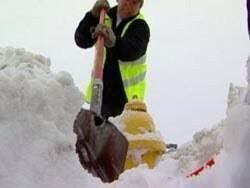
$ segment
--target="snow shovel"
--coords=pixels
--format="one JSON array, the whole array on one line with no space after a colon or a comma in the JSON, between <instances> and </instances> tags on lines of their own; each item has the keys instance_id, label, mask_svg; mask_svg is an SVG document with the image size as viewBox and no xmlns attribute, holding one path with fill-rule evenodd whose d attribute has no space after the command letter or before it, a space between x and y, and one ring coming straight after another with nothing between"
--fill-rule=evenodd
<instances>
[{"instance_id":1,"label":"snow shovel","mask_svg":"<svg viewBox=\"0 0 250 188\"><path fill-rule=\"evenodd\" d=\"M120 131L109 121L101 116L102 97L103 85L102 77L103 69L103 60L104 40L103 36L99 35L97 39L96 50L93 74L93 79L92 98L90 106L90 110L85 109L81 109L74 123L74 132L77 136L76 149L76 153L78 154L81 165L87 170L95 176L100 177L103 182L111 182L118 178L123 171L127 153L128 147L128 141ZM104 9L101 10L99 23L104 23L104 19L106 11Z\"/></svg>"}]
</instances>

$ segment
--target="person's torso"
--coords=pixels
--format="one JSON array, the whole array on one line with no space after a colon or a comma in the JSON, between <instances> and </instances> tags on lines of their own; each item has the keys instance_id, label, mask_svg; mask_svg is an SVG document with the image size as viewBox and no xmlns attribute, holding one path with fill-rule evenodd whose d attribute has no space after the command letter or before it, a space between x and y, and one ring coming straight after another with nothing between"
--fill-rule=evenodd
<instances>
[{"instance_id":1,"label":"person's torso","mask_svg":"<svg viewBox=\"0 0 250 188\"><path fill-rule=\"evenodd\" d=\"M103 95L103 103L104 107L110 108L114 108L114 110L123 110L118 107L124 108L123 107L127 101L127 99L126 94L124 89L118 62L118 54L116 54L114 50L110 49L106 49L106 58L104 66L103 75L103 82L104 86ZM113 7L108 13L109 18L110 16L112 29L115 34L115 35L120 37L122 33L124 28L128 22L134 18L134 17L124 20L121 21L119 25L116 24L117 20L117 7ZM122 112L118 112L119 115Z\"/></svg>"}]
</instances>

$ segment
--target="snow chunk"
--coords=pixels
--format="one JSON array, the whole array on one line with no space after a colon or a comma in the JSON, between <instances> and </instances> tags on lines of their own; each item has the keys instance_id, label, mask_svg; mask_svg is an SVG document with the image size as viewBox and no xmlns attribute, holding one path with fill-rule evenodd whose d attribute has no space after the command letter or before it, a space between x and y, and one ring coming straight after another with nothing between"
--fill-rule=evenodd
<instances>
[{"instance_id":1,"label":"snow chunk","mask_svg":"<svg viewBox=\"0 0 250 188\"><path fill-rule=\"evenodd\" d=\"M40 55L33 54L29 52L26 52L24 48L15 49L11 47L6 47L8 48L0 48L0 70L1 70L7 67L15 67L18 69L16 70L23 69L29 70L35 68L37 68L41 71L49 72L49 68L51 63L49 58L45 58L44 56Z\"/></svg>"},{"instance_id":2,"label":"snow chunk","mask_svg":"<svg viewBox=\"0 0 250 188\"><path fill-rule=\"evenodd\" d=\"M230 109L238 104L242 103L244 100L244 98L246 94L246 88L238 86L234 86L231 82L230 84L229 92L228 94L227 107L227 111L230 110Z\"/></svg>"},{"instance_id":3,"label":"snow chunk","mask_svg":"<svg viewBox=\"0 0 250 188\"><path fill-rule=\"evenodd\" d=\"M250 84L250 56L249 54L246 66L247 68L247 79L249 86Z\"/></svg>"},{"instance_id":4,"label":"snow chunk","mask_svg":"<svg viewBox=\"0 0 250 188\"><path fill-rule=\"evenodd\" d=\"M250 105L250 57L249 55L247 62L247 66L246 64L247 68L247 74L248 88L248 94L247 92L245 100L246 104Z\"/></svg>"}]
</instances>

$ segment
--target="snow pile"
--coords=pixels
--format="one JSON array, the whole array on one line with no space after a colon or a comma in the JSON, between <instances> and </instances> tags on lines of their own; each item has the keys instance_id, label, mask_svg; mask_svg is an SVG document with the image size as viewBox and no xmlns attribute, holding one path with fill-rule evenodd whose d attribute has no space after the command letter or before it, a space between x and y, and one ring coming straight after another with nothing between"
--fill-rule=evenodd
<instances>
[{"instance_id":1,"label":"snow pile","mask_svg":"<svg viewBox=\"0 0 250 188\"><path fill-rule=\"evenodd\" d=\"M197 135L201 136L201 143L196 143L195 138L188 146L190 147L185 146L181 147L175 154L166 155L153 170L148 170L146 166L141 166L138 168L125 172L120 176L119 180L113 183L113 186L121 188L129 187L133 188L142 187L149 188L157 187L162 188L166 187L175 188L198 188L203 187L208 188L212 187L217 188L236 188L234 187L248 188L250 183L249 165L247 160L250 154L250 150L248 146L250 130L250 107L246 105L241 104L231 110L228 114L228 118L222 122L218 127L218 130L215 126L212 131L202 131ZM214 158L216 164L210 169L206 169L197 177L186 178L185 176L192 172L186 173L194 166L199 167L198 164L212 156ZM216 149L212 149L214 145ZM186 162L182 161L186 158ZM218 135L222 136L220 139ZM176 156L180 158L175 159ZM217 138L214 141L213 138Z\"/></svg>"},{"instance_id":2,"label":"snow pile","mask_svg":"<svg viewBox=\"0 0 250 188\"><path fill-rule=\"evenodd\" d=\"M111 184L104 184L97 178L93 177L81 168L78 158L74 151L75 137L72 130L73 121L83 103L81 94L74 84L70 75L64 71L54 75L50 71L50 62L47 58L27 52L23 49L5 48L0 48L0 146L1 150L0 157L0 187L9 188L60 188L78 187L99 188L115 187L120 188L136 188L140 187L147 188L168 188L233 188L237 187L246 188L250 186L250 164L248 160L250 153L250 149L248 145L250 141L250 105L250 91L249 88L244 101L239 90L232 86L229 101L230 105L227 114L227 118L215 126L211 130L205 129L195 134L192 141L179 147L178 151L167 153L158 161L158 165L153 169L149 170L145 164L124 172L119 179ZM195 169L212 157L215 159L215 165L210 169L206 169L197 177L185 178ZM250 82L250 64L248 60L248 82Z\"/></svg>"},{"instance_id":3,"label":"snow pile","mask_svg":"<svg viewBox=\"0 0 250 188\"><path fill-rule=\"evenodd\" d=\"M213 128L211 130L205 129L194 134L193 136L193 140L192 141L181 146L180 147L176 152L168 154L165 157L166 159L170 157L173 159L178 161L178 167L179 173L183 174L188 175L195 169L200 166L201 166L207 161L215 156L219 154L223 146L223 136L224 122L222 121L221 123L217 125Z\"/></svg>"},{"instance_id":4,"label":"snow pile","mask_svg":"<svg viewBox=\"0 0 250 188\"><path fill-rule=\"evenodd\" d=\"M0 48L0 146L1 150L0 157L0 187L5 188L53 187L71 187L75 184L89 187L98 185L98 179L92 184L90 175L83 171L76 155L74 151L75 137L72 130L73 122L83 102L81 93L74 85L72 77L67 72L61 72L55 75L50 72L50 60L40 55L35 55L22 49L6 48ZM72 176L75 182L72 185Z\"/></svg>"},{"instance_id":5,"label":"snow pile","mask_svg":"<svg viewBox=\"0 0 250 188\"><path fill-rule=\"evenodd\" d=\"M250 141L250 106L245 103L250 104L249 98L244 100L243 92L246 96L250 96L250 89L246 95L244 88L236 87L232 86L228 98L230 104L227 113L227 118L214 127L210 130L205 129L195 134L192 141L180 147L176 152L165 155L153 170L148 170L146 166L141 166L137 169L133 169L122 174L119 181L112 183L117 187L145 187L149 188L154 187L164 188L163 187L178 188L182 187L189 188L198 188L202 187L209 188L236 188L234 187L248 188L250 184L250 172L249 174L250 164L247 162L250 155L250 148L247 146ZM210 169L206 169L197 177L186 178L186 175L188 175L194 170L201 166L210 158L215 158L215 165ZM248 82L249 80L249 76L250 64L248 60Z\"/></svg>"}]
</instances>

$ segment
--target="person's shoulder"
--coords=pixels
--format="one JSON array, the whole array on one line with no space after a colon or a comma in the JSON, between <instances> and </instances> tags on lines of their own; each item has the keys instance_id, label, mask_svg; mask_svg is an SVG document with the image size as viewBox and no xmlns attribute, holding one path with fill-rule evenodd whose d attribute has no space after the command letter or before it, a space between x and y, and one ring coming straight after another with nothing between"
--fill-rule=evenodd
<instances>
[{"instance_id":1,"label":"person's shoulder","mask_svg":"<svg viewBox=\"0 0 250 188\"><path fill-rule=\"evenodd\" d=\"M135 18L136 18L135 21L136 23L143 24L148 26L147 19L144 15L143 13L139 13Z\"/></svg>"},{"instance_id":2,"label":"person's shoulder","mask_svg":"<svg viewBox=\"0 0 250 188\"><path fill-rule=\"evenodd\" d=\"M146 20L142 18L138 17L140 18L135 19L132 24L134 27L144 27L149 29L149 26Z\"/></svg>"},{"instance_id":3,"label":"person's shoulder","mask_svg":"<svg viewBox=\"0 0 250 188\"><path fill-rule=\"evenodd\" d=\"M146 21L143 19L135 19L131 24L129 28L129 30L133 33L148 34L146 35L150 36L150 28Z\"/></svg>"},{"instance_id":4,"label":"person's shoulder","mask_svg":"<svg viewBox=\"0 0 250 188\"><path fill-rule=\"evenodd\" d=\"M117 6L113 6L115 7L110 8L107 13L109 17L113 19L114 18L116 17L117 13Z\"/></svg>"}]
</instances>

